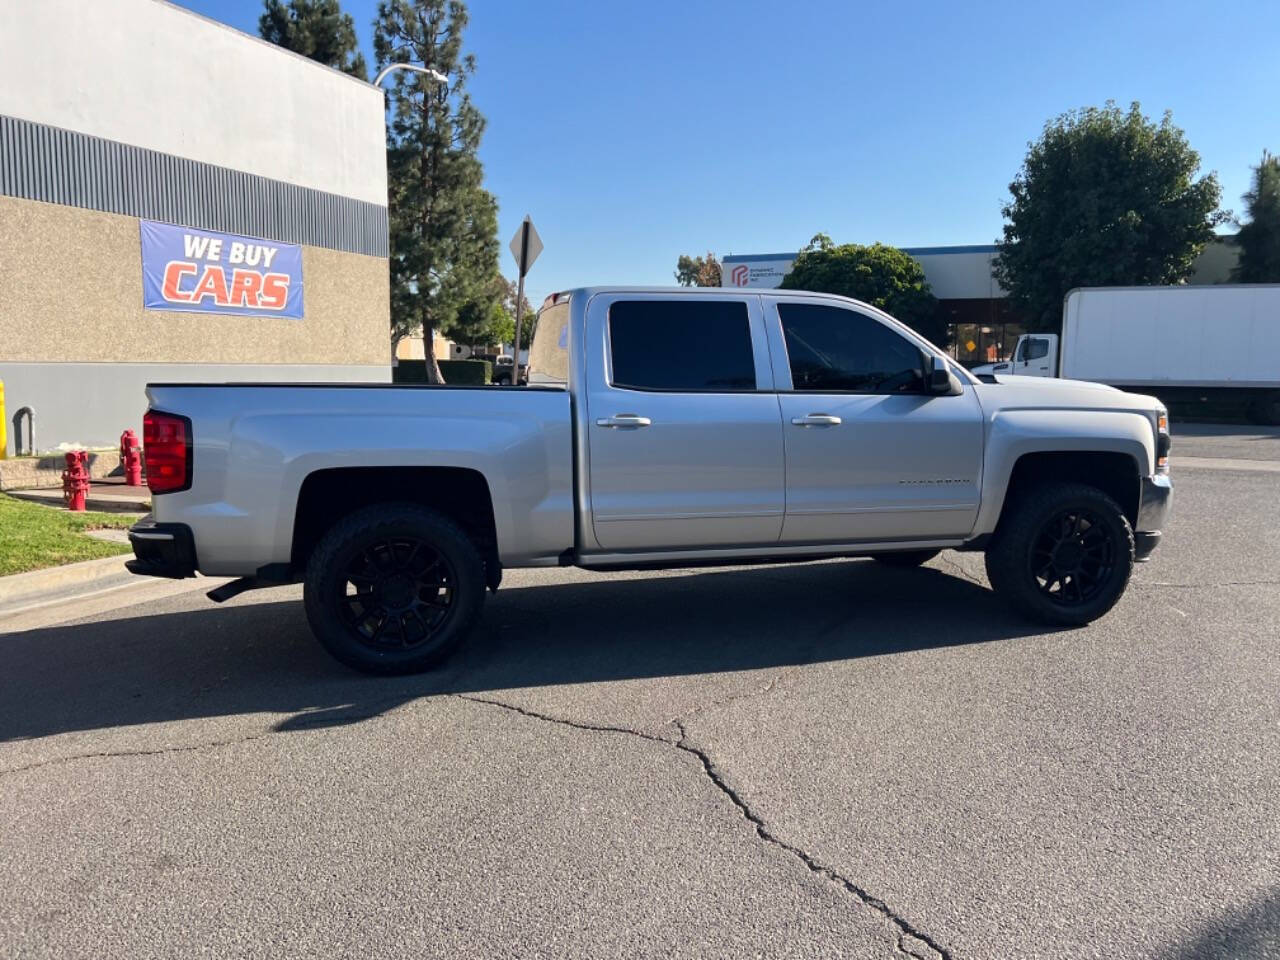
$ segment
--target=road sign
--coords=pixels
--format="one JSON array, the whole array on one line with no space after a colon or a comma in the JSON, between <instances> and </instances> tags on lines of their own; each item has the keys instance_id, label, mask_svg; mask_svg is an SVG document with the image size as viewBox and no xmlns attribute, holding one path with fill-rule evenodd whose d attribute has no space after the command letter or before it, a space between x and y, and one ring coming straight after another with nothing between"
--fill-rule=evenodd
<instances>
[{"instance_id":1,"label":"road sign","mask_svg":"<svg viewBox=\"0 0 1280 960\"><path fill-rule=\"evenodd\" d=\"M544 247L529 215L526 215L510 244L510 248L516 260L519 271L513 350L512 386L518 386L520 373L520 328L522 320L524 297L524 278Z\"/></svg>"},{"instance_id":2,"label":"road sign","mask_svg":"<svg viewBox=\"0 0 1280 960\"><path fill-rule=\"evenodd\" d=\"M522 277L526 274L543 249L543 244L529 216L527 214L510 243L510 248L515 258Z\"/></svg>"}]
</instances>

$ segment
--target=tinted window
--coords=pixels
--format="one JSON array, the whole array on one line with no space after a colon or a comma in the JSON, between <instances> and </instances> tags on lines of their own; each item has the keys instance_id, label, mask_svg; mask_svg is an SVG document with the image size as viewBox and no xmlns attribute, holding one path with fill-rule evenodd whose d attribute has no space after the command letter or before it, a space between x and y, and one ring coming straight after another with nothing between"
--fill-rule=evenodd
<instances>
[{"instance_id":1,"label":"tinted window","mask_svg":"<svg viewBox=\"0 0 1280 960\"><path fill-rule=\"evenodd\" d=\"M755 390L756 380L746 303L709 300L670 301L616 301L610 308L609 323L614 386L658 390L692 391Z\"/></svg>"},{"instance_id":2,"label":"tinted window","mask_svg":"<svg viewBox=\"0 0 1280 960\"><path fill-rule=\"evenodd\" d=\"M798 391L846 391L870 393L901 393L920 392L923 387L923 360L921 352L915 345L876 319L855 311L834 306L781 303L778 307L786 342L794 389Z\"/></svg>"}]
</instances>

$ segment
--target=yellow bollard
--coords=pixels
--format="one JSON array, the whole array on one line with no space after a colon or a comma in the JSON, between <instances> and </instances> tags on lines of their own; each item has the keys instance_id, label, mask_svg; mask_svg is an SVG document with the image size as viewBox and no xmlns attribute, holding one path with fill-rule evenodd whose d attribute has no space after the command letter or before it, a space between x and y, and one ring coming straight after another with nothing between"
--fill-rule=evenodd
<instances>
[{"instance_id":1,"label":"yellow bollard","mask_svg":"<svg viewBox=\"0 0 1280 960\"><path fill-rule=\"evenodd\" d=\"M0 380L0 460L6 459L7 455L7 437L6 428L7 420L4 397L4 385L2 380Z\"/></svg>"}]
</instances>

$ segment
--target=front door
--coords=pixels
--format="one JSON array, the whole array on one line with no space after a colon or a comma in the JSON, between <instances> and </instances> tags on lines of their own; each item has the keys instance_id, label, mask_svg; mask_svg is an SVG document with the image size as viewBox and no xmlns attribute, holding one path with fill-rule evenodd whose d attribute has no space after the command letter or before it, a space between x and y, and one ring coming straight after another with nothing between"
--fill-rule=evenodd
<instances>
[{"instance_id":1,"label":"front door","mask_svg":"<svg viewBox=\"0 0 1280 960\"><path fill-rule=\"evenodd\" d=\"M663 550L772 544L778 541L784 514L783 436L777 399L774 393L759 296L749 295L608 294L595 296L588 307L587 360L587 427L592 528L597 544L604 550Z\"/></svg>"},{"instance_id":2,"label":"front door","mask_svg":"<svg viewBox=\"0 0 1280 960\"><path fill-rule=\"evenodd\" d=\"M782 298L769 301L770 336L783 360L776 373L779 382L787 467L787 504L782 543L790 544L959 538L970 533L979 507L983 446L983 419L975 393L967 383L961 396L931 396L924 392L922 348L879 316L829 301Z\"/></svg>"},{"instance_id":3,"label":"front door","mask_svg":"<svg viewBox=\"0 0 1280 960\"><path fill-rule=\"evenodd\" d=\"M1025 336L1020 339L1012 367L1010 372L1017 375L1048 377L1053 375L1051 368L1051 348L1057 338L1051 334L1042 336Z\"/></svg>"}]
</instances>

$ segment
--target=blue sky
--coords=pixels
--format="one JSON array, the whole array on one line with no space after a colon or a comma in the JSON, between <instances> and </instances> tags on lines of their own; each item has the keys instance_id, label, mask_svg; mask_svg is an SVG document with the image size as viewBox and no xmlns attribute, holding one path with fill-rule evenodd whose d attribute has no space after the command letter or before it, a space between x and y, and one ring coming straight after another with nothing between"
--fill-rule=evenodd
<instances>
[{"instance_id":1,"label":"blue sky","mask_svg":"<svg viewBox=\"0 0 1280 960\"><path fill-rule=\"evenodd\" d=\"M470 93L489 121L482 153L488 188L498 197L504 272L515 274L505 243L528 212L547 246L527 280L534 304L548 291L593 282L668 283L680 252L765 253L797 249L819 230L842 242L885 242L903 246L994 242L1000 232L999 206L1031 140L1046 120L1071 107L1138 100L1153 118L1168 108L1224 188L1223 205L1236 211L1263 148L1280 153L1280 16L1272 0L1257 2L978 2L861 3L837 0L589 2L472 0L467 47L479 60ZM254 34L261 0L180 0L183 5ZM370 62L374 0L346 0Z\"/></svg>"}]
</instances>

